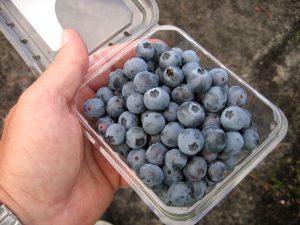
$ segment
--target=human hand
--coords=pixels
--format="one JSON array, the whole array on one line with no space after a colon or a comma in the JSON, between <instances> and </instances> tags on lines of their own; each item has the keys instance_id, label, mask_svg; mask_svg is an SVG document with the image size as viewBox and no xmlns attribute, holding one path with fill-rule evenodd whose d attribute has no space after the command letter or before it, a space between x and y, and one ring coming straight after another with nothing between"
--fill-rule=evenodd
<instances>
[{"instance_id":1,"label":"human hand","mask_svg":"<svg viewBox=\"0 0 300 225\"><path fill-rule=\"evenodd\" d=\"M103 213L111 201L116 190L125 183L118 174L99 152L94 149L89 141L84 138L80 124L70 109L70 103L76 92L88 67L88 55L85 45L77 33L71 30L66 30L63 35L62 48L55 60L47 70L42 74L38 80L23 93L18 102L11 110L6 120L4 129L0 144L0 201L6 204L19 218L24 224L37 225L55 224L72 225L93 224Z\"/></svg>"}]
</instances>

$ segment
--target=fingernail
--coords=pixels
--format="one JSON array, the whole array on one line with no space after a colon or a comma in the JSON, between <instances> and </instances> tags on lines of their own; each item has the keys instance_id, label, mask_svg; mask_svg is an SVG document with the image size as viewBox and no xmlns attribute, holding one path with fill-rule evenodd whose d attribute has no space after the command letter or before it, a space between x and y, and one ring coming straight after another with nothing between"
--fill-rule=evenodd
<instances>
[{"instance_id":1,"label":"fingernail","mask_svg":"<svg viewBox=\"0 0 300 225\"><path fill-rule=\"evenodd\" d=\"M69 40L69 35L68 31L64 30L62 34L61 42L61 46L64 46L68 44Z\"/></svg>"}]
</instances>

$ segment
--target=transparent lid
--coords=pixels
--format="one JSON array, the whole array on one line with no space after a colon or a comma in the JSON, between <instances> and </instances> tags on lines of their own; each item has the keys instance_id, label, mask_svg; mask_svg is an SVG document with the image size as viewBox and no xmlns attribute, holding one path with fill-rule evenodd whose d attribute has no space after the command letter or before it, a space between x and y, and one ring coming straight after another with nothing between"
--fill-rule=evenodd
<instances>
[{"instance_id":1,"label":"transparent lid","mask_svg":"<svg viewBox=\"0 0 300 225\"><path fill-rule=\"evenodd\" d=\"M63 29L68 28L74 28L80 33L87 45L90 54L99 49L108 45L119 43L133 39L150 29L158 23L158 8L155 0L41 0L3 0L2 3L7 12L16 20L17 24L24 34L29 42L42 52L42 56L50 63L53 59L60 47L60 40Z\"/></svg>"}]
</instances>

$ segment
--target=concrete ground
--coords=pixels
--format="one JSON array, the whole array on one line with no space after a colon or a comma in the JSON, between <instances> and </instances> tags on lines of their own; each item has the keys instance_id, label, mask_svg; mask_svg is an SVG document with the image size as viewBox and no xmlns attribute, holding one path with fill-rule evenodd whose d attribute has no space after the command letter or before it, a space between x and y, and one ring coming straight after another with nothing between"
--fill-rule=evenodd
<instances>
[{"instance_id":1,"label":"concrete ground","mask_svg":"<svg viewBox=\"0 0 300 225\"><path fill-rule=\"evenodd\" d=\"M300 131L300 1L294 0L257 0L239 1L225 0L221 1L213 0L183 0L179 1L171 0L166 1L157 0L160 10L160 24L173 24L185 30L216 57L284 111L289 121L289 128L288 135L274 151L218 205L203 219L198 223L202 225L217 225L225 223L231 225L257 224L288 225L298 224L300 220L299 206L300 202L300 143L298 139ZM15 103L22 91L35 80L22 60L2 35L0 35L0 116L2 121L9 109ZM156 225L161 224L155 216L132 190L120 190L104 217L115 225ZM0 131L4 122L0 121Z\"/></svg>"}]
</instances>

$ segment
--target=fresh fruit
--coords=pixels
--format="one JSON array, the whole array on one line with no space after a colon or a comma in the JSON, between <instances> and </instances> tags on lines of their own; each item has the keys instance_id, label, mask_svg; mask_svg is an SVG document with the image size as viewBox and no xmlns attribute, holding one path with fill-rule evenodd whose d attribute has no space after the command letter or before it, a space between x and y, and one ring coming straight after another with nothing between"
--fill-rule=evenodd
<instances>
[{"instance_id":1,"label":"fresh fruit","mask_svg":"<svg viewBox=\"0 0 300 225\"><path fill-rule=\"evenodd\" d=\"M123 143L125 139L125 136L126 130L122 125L118 124L113 124L109 126L106 131L106 139L110 144L115 145L119 145Z\"/></svg>"},{"instance_id":2,"label":"fresh fruit","mask_svg":"<svg viewBox=\"0 0 300 225\"><path fill-rule=\"evenodd\" d=\"M196 129L192 129L190 128L188 129L182 130L178 136L178 144L179 148L184 154L189 155L195 155L199 153L202 149L204 145L204 140L200 130Z\"/></svg>"},{"instance_id":3,"label":"fresh fruit","mask_svg":"<svg viewBox=\"0 0 300 225\"><path fill-rule=\"evenodd\" d=\"M97 119L104 116L105 114L105 105L104 101L98 98L92 98L94 99L89 99L84 103L84 107L83 107L85 115L90 119Z\"/></svg>"}]
</instances>

